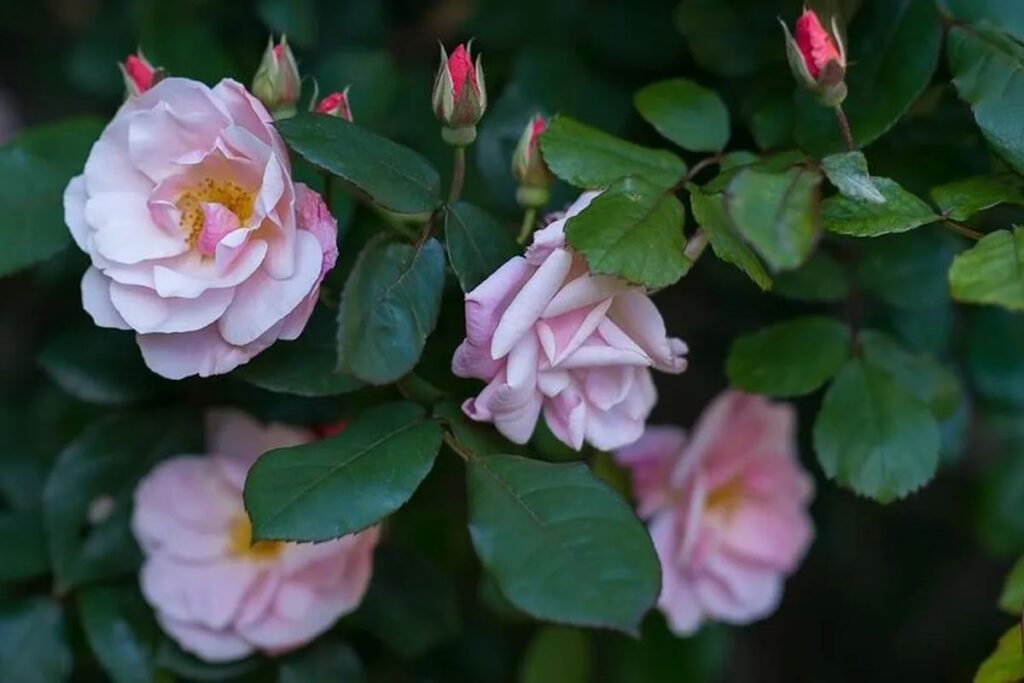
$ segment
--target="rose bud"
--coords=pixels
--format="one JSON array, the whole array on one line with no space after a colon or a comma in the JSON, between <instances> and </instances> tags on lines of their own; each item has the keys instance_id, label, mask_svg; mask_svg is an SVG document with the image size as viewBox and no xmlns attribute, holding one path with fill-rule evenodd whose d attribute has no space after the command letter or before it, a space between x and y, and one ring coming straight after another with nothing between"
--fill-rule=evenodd
<instances>
[{"instance_id":1,"label":"rose bud","mask_svg":"<svg viewBox=\"0 0 1024 683\"><path fill-rule=\"evenodd\" d=\"M525 128L513 155L512 171L520 186L517 192L517 200L521 206L537 208L547 203L549 196L548 190L554 178L545 163L539 147L539 140L547 125L547 121L540 115L535 115Z\"/></svg>"},{"instance_id":2,"label":"rose bud","mask_svg":"<svg viewBox=\"0 0 1024 683\"><path fill-rule=\"evenodd\" d=\"M275 45L272 38L269 41L251 87L251 91L269 110L275 119L286 118L295 115L295 106L300 94L300 76L295 58L287 42L286 37L282 36L281 42Z\"/></svg>"},{"instance_id":3,"label":"rose bud","mask_svg":"<svg viewBox=\"0 0 1024 683\"><path fill-rule=\"evenodd\" d=\"M315 108L315 112L341 118L352 123L353 119L348 99L348 86L343 91L331 93L322 99Z\"/></svg>"},{"instance_id":4,"label":"rose bud","mask_svg":"<svg viewBox=\"0 0 1024 683\"><path fill-rule=\"evenodd\" d=\"M834 16L830 33L825 29L816 13L806 8L796 23L794 37L783 22L783 28L786 35L787 55L791 70L799 83L816 94L825 106L838 106L845 99L847 92L845 81L846 57L845 50Z\"/></svg>"},{"instance_id":5,"label":"rose bud","mask_svg":"<svg viewBox=\"0 0 1024 683\"><path fill-rule=\"evenodd\" d=\"M441 63L435 79L432 100L434 110L439 120L446 124L441 134L449 144L463 146L472 143L476 135L475 125L481 118L487 106L487 100L484 76L479 55L474 66L468 45L459 45L449 57L441 47Z\"/></svg>"},{"instance_id":6,"label":"rose bud","mask_svg":"<svg viewBox=\"0 0 1024 683\"><path fill-rule=\"evenodd\" d=\"M122 73L126 89L127 96L137 96L147 91L154 85L163 78L164 74L163 70L152 65L139 50L136 54L128 56L124 62L118 65Z\"/></svg>"}]
</instances>

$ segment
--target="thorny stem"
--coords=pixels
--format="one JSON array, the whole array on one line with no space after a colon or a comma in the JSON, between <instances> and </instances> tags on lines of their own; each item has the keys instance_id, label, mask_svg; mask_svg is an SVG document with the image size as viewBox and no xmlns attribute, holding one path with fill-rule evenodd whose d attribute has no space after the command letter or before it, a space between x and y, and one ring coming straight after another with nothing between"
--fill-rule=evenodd
<instances>
[{"instance_id":1,"label":"thorny stem","mask_svg":"<svg viewBox=\"0 0 1024 683\"><path fill-rule=\"evenodd\" d=\"M985 235L975 230L960 222L949 218L944 217L940 220L943 226L955 233L976 241L982 239Z\"/></svg>"},{"instance_id":2,"label":"thorny stem","mask_svg":"<svg viewBox=\"0 0 1024 683\"><path fill-rule=\"evenodd\" d=\"M537 211L536 207L527 207L524 213L522 223L519 234L517 238L517 243L521 246L525 243L532 233L536 220L536 215Z\"/></svg>"},{"instance_id":3,"label":"thorny stem","mask_svg":"<svg viewBox=\"0 0 1024 683\"><path fill-rule=\"evenodd\" d=\"M848 151L852 152L857 150L854 142L850 126L849 121L841 105L836 105L835 112L841 134Z\"/></svg>"},{"instance_id":4,"label":"thorny stem","mask_svg":"<svg viewBox=\"0 0 1024 683\"><path fill-rule=\"evenodd\" d=\"M449 191L448 204L453 205L458 201L461 195L463 187L465 174L465 146L454 146L452 177L451 186Z\"/></svg>"}]
</instances>

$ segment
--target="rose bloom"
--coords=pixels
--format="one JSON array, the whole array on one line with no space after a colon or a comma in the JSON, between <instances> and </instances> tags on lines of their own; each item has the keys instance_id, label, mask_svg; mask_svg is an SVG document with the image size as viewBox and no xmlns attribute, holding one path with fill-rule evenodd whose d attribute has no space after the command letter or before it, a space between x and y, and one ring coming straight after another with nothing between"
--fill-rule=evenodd
<instances>
[{"instance_id":1,"label":"rose bloom","mask_svg":"<svg viewBox=\"0 0 1024 683\"><path fill-rule=\"evenodd\" d=\"M146 364L155 372L169 378L227 373L280 339L294 339L301 333L315 304L322 275L333 266L336 256L336 223L316 193L291 181L288 153L265 108L234 80L224 80L212 89L197 81L166 77L143 94L128 99L93 146L82 174L71 181L64 194L65 220L77 244L93 262L82 279L83 306L99 326L134 330Z\"/></svg>"},{"instance_id":2,"label":"rose bloom","mask_svg":"<svg viewBox=\"0 0 1024 683\"><path fill-rule=\"evenodd\" d=\"M643 289L618 278L589 274L584 258L566 245L564 234L565 222L585 208L597 193L585 193L570 208L567 214L536 233L525 257L514 257L466 296L466 338L453 357L453 372L458 376L480 378L488 383L480 394L464 403L463 411L474 420L493 422L498 430L513 442L524 443L530 438L541 410L550 429L557 438L578 451L585 440L600 449L614 449L640 438L647 417L657 398L649 367L676 374L686 369L684 342L667 336L663 319Z\"/></svg>"},{"instance_id":3,"label":"rose bloom","mask_svg":"<svg viewBox=\"0 0 1024 683\"><path fill-rule=\"evenodd\" d=\"M814 529L806 508L813 494L813 481L800 466L796 454L794 409L789 405L771 403L760 397L729 391L718 396L701 417L689 441L680 429L672 427L650 427L638 442L615 453L617 461L630 468L640 516L646 519L662 568L662 590L658 603L674 632L681 635L694 633L705 619L744 625L774 612L781 598L784 579L798 567L812 538Z\"/></svg>"},{"instance_id":4,"label":"rose bloom","mask_svg":"<svg viewBox=\"0 0 1024 683\"><path fill-rule=\"evenodd\" d=\"M261 541L251 546L250 524L243 506L243 484L248 470L259 455L271 449L309 442L315 437L311 431L275 424L264 426L244 414L231 410L213 411L208 418L207 443L211 456L185 455L166 460L149 473L136 490L132 527L146 557L140 576L142 590L163 629L186 650L209 662L235 660L259 650L272 655L302 646L331 627L339 617L354 610L363 598L372 572L372 554L379 535L376 527L321 544L307 544Z\"/></svg>"}]
</instances>

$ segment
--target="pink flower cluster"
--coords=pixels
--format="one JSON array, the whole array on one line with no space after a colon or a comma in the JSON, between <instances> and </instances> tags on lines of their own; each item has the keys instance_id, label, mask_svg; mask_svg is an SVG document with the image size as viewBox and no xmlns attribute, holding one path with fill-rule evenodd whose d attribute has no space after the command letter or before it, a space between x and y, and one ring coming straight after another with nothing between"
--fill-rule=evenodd
<instances>
[{"instance_id":1,"label":"pink flower cluster","mask_svg":"<svg viewBox=\"0 0 1024 683\"><path fill-rule=\"evenodd\" d=\"M466 338L453 357L453 372L458 376L480 378L488 383L481 393L463 404L464 413L475 420L493 422L500 432L515 443L527 442L542 411L552 434L571 447L579 450L585 440L600 449L615 449L639 439L657 396L649 368L675 373L684 371L686 346L680 339L668 338L661 315L643 289L614 277L591 275L582 256L565 244L564 223L587 206L596 193L584 193L565 215L536 233L525 257L514 257L466 296Z\"/></svg>"},{"instance_id":2,"label":"pink flower cluster","mask_svg":"<svg viewBox=\"0 0 1024 683\"><path fill-rule=\"evenodd\" d=\"M658 603L676 634L694 633L705 619L745 624L773 613L781 598L784 580L799 564L813 536L813 526L806 508L813 494L813 480L800 468L795 447L795 414L792 407L738 392L725 392L706 409L689 440L677 427L650 427L638 442L617 452L617 462L630 468L640 516L646 519L662 568L662 590Z\"/></svg>"},{"instance_id":3,"label":"pink flower cluster","mask_svg":"<svg viewBox=\"0 0 1024 683\"><path fill-rule=\"evenodd\" d=\"M301 333L316 303L320 282L337 258L336 224L317 193L292 181L288 153L264 106L235 81L223 80L213 89L190 79L166 78L126 101L91 149L83 174L70 181L64 196L65 220L77 245L90 257L91 265L82 280L83 306L99 326L134 330L145 361L154 372L173 379L225 373L247 361L278 339L294 339Z\"/></svg>"},{"instance_id":4,"label":"pink flower cluster","mask_svg":"<svg viewBox=\"0 0 1024 683\"><path fill-rule=\"evenodd\" d=\"M144 596L154 608L161 627L185 649L210 662L234 660L258 651L274 654L300 647L328 629L339 617L354 610L363 598L372 572L372 554L379 535L376 527L320 545L261 541L253 544L242 495L245 476L257 457L270 449L313 441L313 432L277 424L264 426L242 413L222 409L209 415L207 436L209 455L183 455L163 462L142 481L136 491L132 528L146 556L140 578Z\"/></svg>"}]
</instances>

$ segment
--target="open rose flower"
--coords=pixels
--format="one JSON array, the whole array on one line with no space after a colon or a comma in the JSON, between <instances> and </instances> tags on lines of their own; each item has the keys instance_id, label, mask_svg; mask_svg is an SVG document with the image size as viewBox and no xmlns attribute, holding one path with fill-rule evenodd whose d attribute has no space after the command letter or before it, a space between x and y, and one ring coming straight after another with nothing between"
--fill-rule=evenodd
<instances>
[{"instance_id":1,"label":"open rose flower","mask_svg":"<svg viewBox=\"0 0 1024 683\"><path fill-rule=\"evenodd\" d=\"M257 457L267 450L312 441L314 433L282 425L262 425L242 413L227 410L211 412L208 422L208 456L177 456L158 465L136 489L132 528L146 556L140 577L144 597L154 608L161 627L186 650L209 662L234 660L258 651L275 654L302 646L331 627L339 617L354 610L365 593L372 571L372 555L379 534L376 527L326 543L306 544L261 541L251 546L249 521L243 506L243 486L246 474Z\"/></svg>"},{"instance_id":2,"label":"open rose flower","mask_svg":"<svg viewBox=\"0 0 1024 683\"><path fill-rule=\"evenodd\" d=\"M525 257L514 257L466 296L466 338L452 358L455 375L480 378L488 383L480 394L463 405L464 412L475 420L493 422L499 431L517 444L529 440L541 411L554 436L577 450L586 441L601 449L615 449L639 439L656 398L650 367L677 374L685 369L685 343L668 337L660 314L643 289L616 278L589 274L584 258L566 245L564 223L587 206L596 193L586 193L559 219L537 232Z\"/></svg>"},{"instance_id":3,"label":"open rose flower","mask_svg":"<svg viewBox=\"0 0 1024 683\"><path fill-rule=\"evenodd\" d=\"M639 515L646 519L662 568L662 590L658 603L676 634L694 633L705 619L738 624L748 623L771 614L780 602L785 577L798 567L814 534L807 507L813 494L813 482L797 462L795 439L795 415L791 406L771 403L760 397L729 391L718 396L701 417L689 441L679 428L650 426L638 442L615 453L619 463L630 467Z\"/></svg>"},{"instance_id":4,"label":"open rose flower","mask_svg":"<svg viewBox=\"0 0 1024 683\"><path fill-rule=\"evenodd\" d=\"M294 339L302 332L317 298L320 280L336 259L336 224L316 192L292 182L287 151L265 108L235 81L225 80L212 89L196 81L168 77L123 105L91 150L83 174L71 180L64 194L65 219L77 244L93 262L82 279L83 306L99 326L134 330L146 364L155 372L169 378L226 373L280 339Z\"/></svg>"}]
</instances>

